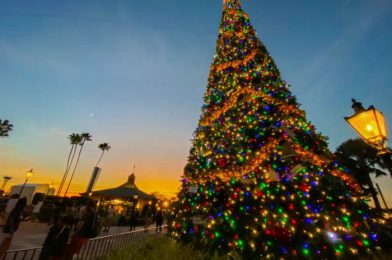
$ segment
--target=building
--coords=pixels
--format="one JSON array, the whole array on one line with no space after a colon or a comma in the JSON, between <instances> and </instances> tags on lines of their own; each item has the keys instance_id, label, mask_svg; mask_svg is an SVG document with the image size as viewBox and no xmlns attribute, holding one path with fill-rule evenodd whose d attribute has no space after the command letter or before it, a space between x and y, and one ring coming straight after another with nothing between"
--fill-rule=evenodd
<instances>
[{"instance_id":1,"label":"building","mask_svg":"<svg viewBox=\"0 0 392 260\"><path fill-rule=\"evenodd\" d=\"M28 205L29 205L33 202L33 198L38 195L40 196L40 200L47 195L54 195L55 191L56 190L50 186L52 185L46 184L36 184L28 183L24 185L22 184L15 185L11 187L10 195L17 194L21 192L20 197L21 198L26 197Z\"/></svg>"}]
</instances>

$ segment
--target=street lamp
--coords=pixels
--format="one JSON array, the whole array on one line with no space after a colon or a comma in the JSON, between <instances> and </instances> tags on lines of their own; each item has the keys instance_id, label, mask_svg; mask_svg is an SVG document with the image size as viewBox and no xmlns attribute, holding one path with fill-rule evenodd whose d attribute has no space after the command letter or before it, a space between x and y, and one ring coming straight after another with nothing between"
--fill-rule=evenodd
<instances>
[{"instance_id":1,"label":"street lamp","mask_svg":"<svg viewBox=\"0 0 392 260\"><path fill-rule=\"evenodd\" d=\"M387 128L386 122L383 114L372 105L367 109L364 108L361 103L352 98L352 107L354 111L354 115L344 118L348 123L365 141L365 142L374 147L378 150L378 154L381 158L385 168L387 168L392 177L392 161L391 156L392 152L387 146L388 137ZM387 209L388 207L381 191L380 187L376 184L379 192Z\"/></svg>"},{"instance_id":2,"label":"street lamp","mask_svg":"<svg viewBox=\"0 0 392 260\"><path fill-rule=\"evenodd\" d=\"M381 158L384 164L385 168L387 168L392 177L392 161L391 156L392 152L387 146L388 136L386 122L382 113L373 106L371 106L367 109L364 108L361 103L352 98L353 105L351 106L354 110L354 115L349 117L345 117L345 119L362 138L370 145L374 147L378 150L378 154Z\"/></svg>"},{"instance_id":3,"label":"street lamp","mask_svg":"<svg viewBox=\"0 0 392 260\"><path fill-rule=\"evenodd\" d=\"M367 109L364 108L361 103L352 98L353 105L351 106L354 110L354 115L344 118L348 123L367 143L378 149L379 153L381 154L390 152L387 147L387 128L385 120L383 114L373 106L371 106Z\"/></svg>"},{"instance_id":4,"label":"street lamp","mask_svg":"<svg viewBox=\"0 0 392 260\"><path fill-rule=\"evenodd\" d=\"M9 181L13 178L9 176L4 176L3 179L3 183L1 189L2 190L4 191L8 181Z\"/></svg>"},{"instance_id":5,"label":"street lamp","mask_svg":"<svg viewBox=\"0 0 392 260\"><path fill-rule=\"evenodd\" d=\"M20 197L22 193L29 178L33 176L34 175L33 170L34 169L30 169L26 174L26 178L24 183L19 193L19 197Z\"/></svg>"}]
</instances>

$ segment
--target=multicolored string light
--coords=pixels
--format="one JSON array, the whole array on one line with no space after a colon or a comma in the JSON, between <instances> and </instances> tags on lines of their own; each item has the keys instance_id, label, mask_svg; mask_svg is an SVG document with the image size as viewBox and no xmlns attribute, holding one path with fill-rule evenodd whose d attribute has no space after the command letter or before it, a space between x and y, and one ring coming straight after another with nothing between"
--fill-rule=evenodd
<instances>
[{"instance_id":1,"label":"multicolored string light","mask_svg":"<svg viewBox=\"0 0 392 260\"><path fill-rule=\"evenodd\" d=\"M337 257L368 253L377 248L377 236L368 228L373 224L366 201L355 194L358 184L331 159L325 138L307 121L305 112L300 109L295 97L291 93L287 84L282 80L278 69L265 47L257 37L247 15L243 10L238 0L225 0L216 52L210 73L199 125L195 132L193 144L184 172L182 188L171 216L170 231L173 237L221 252L237 251L246 257L256 258L293 257Z\"/></svg>"}]
</instances>

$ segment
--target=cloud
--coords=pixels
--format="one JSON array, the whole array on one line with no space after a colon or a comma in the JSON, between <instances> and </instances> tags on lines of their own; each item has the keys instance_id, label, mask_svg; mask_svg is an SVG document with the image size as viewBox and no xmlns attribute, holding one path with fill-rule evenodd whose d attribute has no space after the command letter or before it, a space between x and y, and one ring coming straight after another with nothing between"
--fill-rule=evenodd
<instances>
[{"instance_id":1,"label":"cloud","mask_svg":"<svg viewBox=\"0 0 392 260\"><path fill-rule=\"evenodd\" d=\"M323 75L325 68L339 66L341 60L345 53L351 50L355 44L357 42L367 34L389 11L386 7L388 1L382 0L371 2L370 6L365 6L357 16L348 17L348 14L356 3L352 1L348 1L342 8L340 13L336 18L340 20L344 23L348 24L346 28L341 35L331 40L331 41L324 50L320 51L319 55L315 56L309 63L304 65L303 70L301 74L309 76L304 81L302 85L306 86L313 91L318 92L314 94L319 94L326 90L321 88L315 88L315 84L320 80L320 75Z\"/></svg>"},{"instance_id":2,"label":"cloud","mask_svg":"<svg viewBox=\"0 0 392 260\"><path fill-rule=\"evenodd\" d=\"M69 131L68 131L61 129L60 129L56 127L51 127L50 129L49 127L49 132L53 134L63 136L67 136L69 135Z\"/></svg>"}]
</instances>

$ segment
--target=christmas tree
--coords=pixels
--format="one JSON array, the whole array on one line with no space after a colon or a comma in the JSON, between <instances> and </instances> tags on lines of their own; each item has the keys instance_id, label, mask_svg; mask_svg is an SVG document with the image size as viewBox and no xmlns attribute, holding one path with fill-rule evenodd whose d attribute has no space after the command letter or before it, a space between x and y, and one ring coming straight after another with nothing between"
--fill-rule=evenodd
<instances>
[{"instance_id":1,"label":"christmas tree","mask_svg":"<svg viewBox=\"0 0 392 260\"><path fill-rule=\"evenodd\" d=\"M205 248L222 252L236 252L247 258L272 258L285 257L300 258L316 256L333 258L373 252L377 245L377 235L370 231L369 209L365 201L356 195L357 185L347 173L332 160L325 137L315 131L315 127L307 121L306 116L280 75L279 70L263 44L256 35L247 15L241 7L239 0L225 0L216 51L209 75L200 121L195 133L188 163L185 167L181 190L178 195L178 201L173 210L169 228L172 236L181 241L192 242Z\"/></svg>"}]
</instances>

